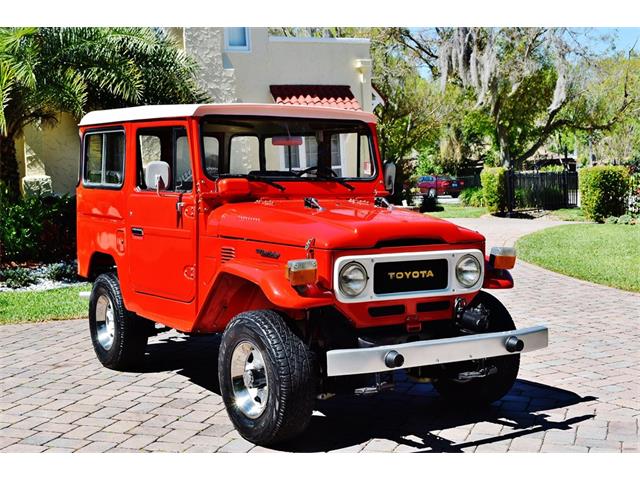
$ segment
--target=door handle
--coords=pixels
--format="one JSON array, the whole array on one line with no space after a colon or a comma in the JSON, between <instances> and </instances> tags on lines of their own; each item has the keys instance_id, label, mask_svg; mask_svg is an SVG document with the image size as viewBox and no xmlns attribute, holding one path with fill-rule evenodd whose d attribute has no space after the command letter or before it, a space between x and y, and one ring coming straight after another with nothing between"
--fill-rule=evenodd
<instances>
[{"instance_id":1,"label":"door handle","mask_svg":"<svg viewBox=\"0 0 640 480\"><path fill-rule=\"evenodd\" d=\"M183 210L185 206L185 202L179 201L176 204L177 220L178 227L182 220Z\"/></svg>"},{"instance_id":2,"label":"door handle","mask_svg":"<svg viewBox=\"0 0 640 480\"><path fill-rule=\"evenodd\" d=\"M137 227L132 227L131 229L132 235L142 237L144 234L143 228Z\"/></svg>"}]
</instances>

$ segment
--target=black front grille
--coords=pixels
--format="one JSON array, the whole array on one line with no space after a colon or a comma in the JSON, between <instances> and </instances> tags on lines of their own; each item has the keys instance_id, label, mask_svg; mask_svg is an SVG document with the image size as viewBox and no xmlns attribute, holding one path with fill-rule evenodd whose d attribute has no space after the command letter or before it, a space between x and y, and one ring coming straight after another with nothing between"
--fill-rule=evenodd
<instances>
[{"instance_id":1,"label":"black front grille","mask_svg":"<svg viewBox=\"0 0 640 480\"><path fill-rule=\"evenodd\" d=\"M371 307L368 309L370 316L374 317L378 317L395 315L399 315L405 312L405 305L391 305L393 306Z\"/></svg>"},{"instance_id":2,"label":"black front grille","mask_svg":"<svg viewBox=\"0 0 640 480\"><path fill-rule=\"evenodd\" d=\"M445 289L448 285L448 261L445 259L377 263L374 267L374 294L380 294L414 292Z\"/></svg>"}]
</instances>

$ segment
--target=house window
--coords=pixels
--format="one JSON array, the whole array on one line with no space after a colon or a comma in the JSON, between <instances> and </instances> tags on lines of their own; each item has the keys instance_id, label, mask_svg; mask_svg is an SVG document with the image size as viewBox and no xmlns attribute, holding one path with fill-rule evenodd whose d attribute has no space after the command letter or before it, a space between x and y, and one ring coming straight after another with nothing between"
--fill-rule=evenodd
<instances>
[{"instance_id":1,"label":"house window","mask_svg":"<svg viewBox=\"0 0 640 480\"><path fill-rule=\"evenodd\" d=\"M309 137L305 137L305 153L308 167L315 166L317 165L318 149L318 144L316 138L308 136Z\"/></svg>"},{"instance_id":2,"label":"house window","mask_svg":"<svg viewBox=\"0 0 640 480\"><path fill-rule=\"evenodd\" d=\"M123 182L124 173L125 139L125 134L121 131L114 131L110 132L95 132L87 133L84 138L84 151L85 155L84 164L84 184L92 186L115 187L120 187Z\"/></svg>"},{"instance_id":3,"label":"house window","mask_svg":"<svg viewBox=\"0 0 640 480\"><path fill-rule=\"evenodd\" d=\"M225 40L225 49L233 51L250 51L250 38L249 29L246 27L231 27L229 28L225 28L224 36Z\"/></svg>"},{"instance_id":4,"label":"house window","mask_svg":"<svg viewBox=\"0 0 640 480\"><path fill-rule=\"evenodd\" d=\"M284 148L284 154L285 168L288 170L296 170L300 169L300 163L299 146L288 146Z\"/></svg>"},{"instance_id":5,"label":"house window","mask_svg":"<svg viewBox=\"0 0 640 480\"><path fill-rule=\"evenodd\" d=\"M340 178L342 175L341 142L341 138L344 134L340 135L333 135L331 138L331 168Z\"/></svg>"},{"instance_id":6,"label":"house window","mask_svg":"<svg viewBox=\"0 0 640 480\"><path fill-rule=\"evenodd\" d=\"M247 174L251 172L260 170L260 166L259 155L260 155L259 140L257 136L245 135L239 135L232 137L230 145L229 164L229 173L234 174Z\"/></svg>"}]
</instances>

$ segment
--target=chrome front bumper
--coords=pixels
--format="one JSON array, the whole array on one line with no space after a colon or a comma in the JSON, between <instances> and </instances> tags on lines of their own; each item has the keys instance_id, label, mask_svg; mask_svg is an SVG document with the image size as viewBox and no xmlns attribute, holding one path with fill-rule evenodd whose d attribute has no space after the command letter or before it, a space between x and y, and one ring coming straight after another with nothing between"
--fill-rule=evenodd
<instances>
[{"instance_id":1,"label":"chrome front bumper","mask_svg":"<svg viewBox=\"0 0 640 480\"><path fill-rule=\"evenodd\" d=\"M548 346L548 329L542 325L510 331L470 335L465 336L364 348L332 350L327 352L327 376L337 376L381 372L399 369L494 357L512 354L528 352L544 348ZM403 365L389 367L385 361L390 355L400 354L404 359ZM522 350L509 352L506 345L514 337L524 343Z\"/></svg>"}]
</instances>

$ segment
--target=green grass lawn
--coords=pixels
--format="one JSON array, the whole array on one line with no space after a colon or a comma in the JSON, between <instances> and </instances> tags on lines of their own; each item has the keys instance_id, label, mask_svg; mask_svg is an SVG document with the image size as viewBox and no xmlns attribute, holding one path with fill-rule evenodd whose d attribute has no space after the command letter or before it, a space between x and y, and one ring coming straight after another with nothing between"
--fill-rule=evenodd
<instances>
[{"instance_id":1,"label":"green grass lawn","mask_svg":"<svg viewBox=\"0 0 640 480\"><path fill-rule=\"evenodd\" d=\"M466 207L459 204L440 204L438 205L444 209L442 211L430 212L426 212L429 215L440 218L478 218L488 213L486 208L482 207Z\"/></svg>"},{"instance_id":2,"label":"green grass lawn","mask_svg":"<svg viewBox=\"0 0 640 480\"><path fill-rule=\"evenodd\" d=\"M516 245L519 258L557 272L585 280L626 290L640 292L640 227L628 225L588 224L574 224L550 228L522 237Z\"/></svg>"},{"instance_id":3,"label":"green grass lawn","mask_svg":"<svg viewBox=\"0 0 640 480\"><path fill-rule=\"evenodd\" d=\"M79 298L79 292L90 290L90 284L82 284L84 285L43 291L0 292L0 324L14 323L35 322L76 318L86 317L88 310L88 299Z\"/></svg>"},{"instance_id":4,"label":"green grass lawn","mask_svg":"<svg viewBox=\"0 0 640 480\"><path fill-rule=\"evenodd\" d=\"M584 217L581 208L566 208L550 211L549 215L555 219L565 221L580 221L585 222L589 221Z\"/></svg>"}]
</instances>

